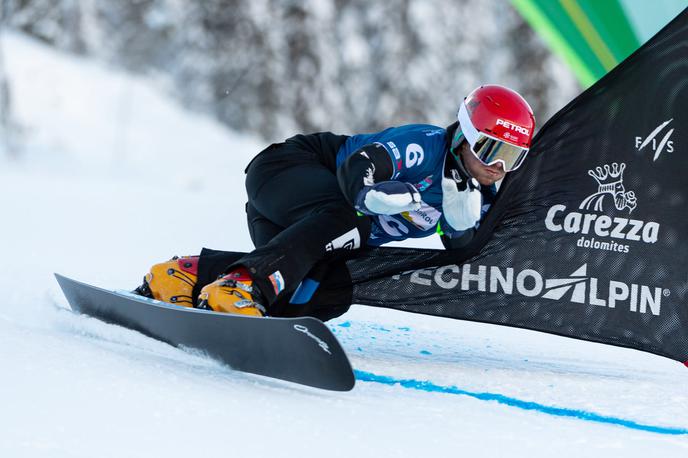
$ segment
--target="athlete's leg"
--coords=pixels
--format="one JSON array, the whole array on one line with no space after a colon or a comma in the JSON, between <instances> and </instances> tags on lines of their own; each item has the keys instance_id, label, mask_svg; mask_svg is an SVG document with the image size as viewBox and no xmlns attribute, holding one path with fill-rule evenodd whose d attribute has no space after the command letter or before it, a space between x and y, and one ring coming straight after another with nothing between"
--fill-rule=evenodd
<instances>
[{"instance_id":1,"label":"athlete's leg","mask_svg":"<svg viewBox=\"0 0 688 458\"><path fill-rule=\"evenodd\" d=\"M367 217L359 217L356 212L346 201L341 192L335 175L310 153L294 151L284 147L270 152L269 156L255 161L248 170L246 185L249 198L249 207L276 226L285 228L263 245L256 244L257 249L240 259L236 264L247 268L268 306L273 303L279 294L291 294L316 263L331 256L339 250L358 248L365 243L370 231L370 223Z\"/></svg>"},{"instance_id":2,"label":"athlete's leg","mask_svg":"<svg viewBox=\"0 0 688 458\"><path fill-rule=\"evenodd\" d=\"M251 202L247 202L246 206L247 222L250 236L255 247L257 248L265 245L284 229L284 228L276 224L257 211Z\"/></svg>"}]
</instances>

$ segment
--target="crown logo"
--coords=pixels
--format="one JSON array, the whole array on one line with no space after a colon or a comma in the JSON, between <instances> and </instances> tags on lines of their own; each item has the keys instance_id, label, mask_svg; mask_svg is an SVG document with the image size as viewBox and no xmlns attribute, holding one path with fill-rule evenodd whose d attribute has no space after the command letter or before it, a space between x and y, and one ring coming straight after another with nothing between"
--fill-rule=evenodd
<instances>
[{"instance_id":1,"label":"crown logo","mask_svg":"<svg viewBox=\"0 0 688 458\"><path fill-rule=\"evenodd\" d=\"M617 210L629 209L629 214L637 207L637 200L633 191L626 192L623 182L623 173L626 167L625 163L611 163L588 170L588 175L594 178L598 185L597 192L589 196L581 202L579 208L589 210L592 208L596 211L603 211L603 203L605 195L610 195L613 199Z\"/></svg>"},{"instance_id":2,"label":"crown logo","mask_svg":"<svg viewBox=\"0 0 688 458\"><path fill-rule=\"evenodd\" d=\"M592 176L598 183L601 189L607 189L623 182L623 171L625 170L626 164L622 163L623 164L612 163L611 166L607 163L602 167L596 167L593 171L592 169L588 171L588 175Z\"/></svg>"}]
</instances>

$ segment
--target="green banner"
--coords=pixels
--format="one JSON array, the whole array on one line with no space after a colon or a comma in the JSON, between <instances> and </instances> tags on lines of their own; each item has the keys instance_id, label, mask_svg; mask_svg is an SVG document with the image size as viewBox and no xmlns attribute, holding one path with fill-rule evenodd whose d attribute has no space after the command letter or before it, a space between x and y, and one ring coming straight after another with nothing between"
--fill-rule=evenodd
<instances>
[{"instance_id":1,"label":"green banner","mask_svg":"<svg viewBox=\"0 0 688 458\"><path fill-rule=\"evenodd\" d=\"M584 87L588 87L621 62L677 15L688 6L688 0L660 0L656 1L636 0L512 0L513 5L540 35L555 53L562 57Z\"/></svg>"}]
</instances>

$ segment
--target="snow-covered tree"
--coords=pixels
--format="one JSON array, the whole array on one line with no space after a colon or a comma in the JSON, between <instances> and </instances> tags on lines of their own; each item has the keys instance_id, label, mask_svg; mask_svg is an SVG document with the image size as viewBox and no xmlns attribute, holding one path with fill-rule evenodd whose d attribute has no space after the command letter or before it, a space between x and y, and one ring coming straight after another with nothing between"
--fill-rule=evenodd
<instances>
[{"instance_id":1,"label":"snow-covered tree","mask_svg":"<svg viewBox=\"0 0 688 458\"><path fill-rule=\"evenodd\" d=\"M540 124L580 91L574 79L505 0L394 0L375 2L367 0L205 0L197 3L184 0L133 0L121 3L104 0L3 0L9 7L11 25L64 49L85 52L133 71L157 76L165 88L190 108L211 113L233 129L256 133L273 142L295 133L324 130L346 133L375 130L390 125L412 122L429 122L445 126L453 120L459 102L468 91L482 83L502 83L521 91L531 102Z\"/></svg>"},{"instance_id":2,"label":"snow-covered tree","mask_svg":"<svg viewBox=\"0 0 688 458\"><path fill-rule=\"evenodd\" d=\"M81 9L80 0L3 0L4 9L7 15L11 25L45 42L66 50L77 52L83 52L84 48L81 31Z\"/></svg>"}]
</instances>

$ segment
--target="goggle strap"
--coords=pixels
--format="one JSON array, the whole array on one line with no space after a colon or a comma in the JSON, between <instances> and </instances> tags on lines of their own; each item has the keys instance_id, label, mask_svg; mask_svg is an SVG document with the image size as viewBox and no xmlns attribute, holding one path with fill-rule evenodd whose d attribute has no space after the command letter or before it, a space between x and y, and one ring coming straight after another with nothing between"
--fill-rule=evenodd
<instances>
[{"instance_id":1,"label":"goggle strap","mask_svg":"<svg viewBox=\"0 0 688 458\"><path fill-rule=\"evenodd\" d=\"M465 137L463 133L459 127L457 127L452 142L450 150L453 154L454 149L457 148Z\"/></svg>"}]
</instances>

